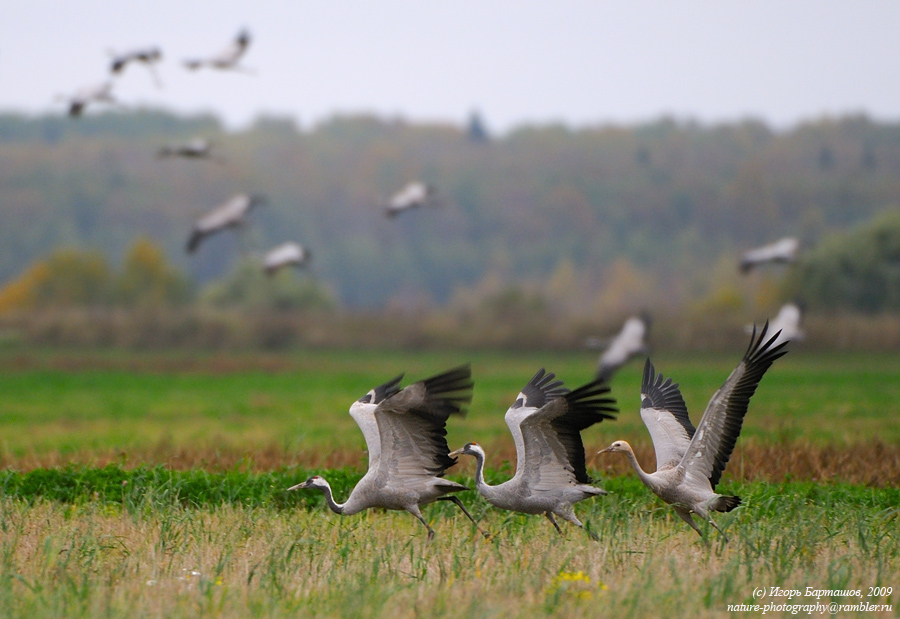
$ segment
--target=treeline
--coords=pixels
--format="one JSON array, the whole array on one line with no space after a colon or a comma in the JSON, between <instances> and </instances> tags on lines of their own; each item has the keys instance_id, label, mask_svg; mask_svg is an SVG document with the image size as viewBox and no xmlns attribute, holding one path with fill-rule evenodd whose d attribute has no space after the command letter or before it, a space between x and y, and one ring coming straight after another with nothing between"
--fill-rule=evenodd
<instances>
[{"instance_id":1,"label":"treeline","mask_svg":"<svg viewBox=\"0 0 900 619\"><path fill-rule=\"evenodd\" d=\"M162 249L185 298L198 299L203 288L219 283L219 298L241 297L222 282L239 277L242 252L260 251L286 240L298 240L314 252L311 271L294 278L311 283L318 302L360 309L458 308L462 313L491 309L499 316L534 305L569 314L621 313L641 307L690 308L769 307L796 291L777 271L744 280L735 271L739 251L789 234L799 236L805 248L900 205L900 126L859 117L818 121L777 133L758 121L712 126L666 120L633 127L605 126L575 130L560 126L526 127L483 141L471 141L462 126L416 124L368 117L336 118L303 131L290 119L262 118L245 130L229 132L212 116L183 118L154 110L72 118L0 116L0 288L7 286L62 246L101 252L117 271L140 236ZM251 214L252 225L242 237L227 233L213 238L191 258L183 250L194 218L239 191L264 193L270 203ZM394 220L385 219L377 203L413 178L432 182L447 199L446 206L406 213ZM210 137L224 163L155 159L158 147L195 136Z\"/></svg>"}]
</instances>

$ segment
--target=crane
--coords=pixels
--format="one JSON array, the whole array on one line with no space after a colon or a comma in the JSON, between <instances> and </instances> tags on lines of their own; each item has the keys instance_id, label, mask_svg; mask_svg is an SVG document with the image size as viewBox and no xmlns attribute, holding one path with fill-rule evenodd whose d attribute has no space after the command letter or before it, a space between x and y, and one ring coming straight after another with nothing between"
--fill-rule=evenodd
<instances>
[{"instance_id":1,"label":"crane","mask_svg":"<svg viewBox=\"0 0 900 619\"><path fill-rule=\"evenodd\" d=\"M187 253L193 253L205 238L225 229L241 226L246 222L246 218L251 209L258 205L267 203L263 196L253 196L246 194L237 194L224 203L218 206L195 222L187 244Z\"/></svg>"},{"instance_id":2,"label":"crane","mask_svg":"<svg viewBox=\"0 0 900 619\"><path fill-rule=\"evenodd\" d=\"M89 103L116 103L116 99L112 95L112 82L104 82L83 87L70 96L62 95L57 96L57 100L62 100L66 102L68 106L68 114L72 117L79 117Z\"/></svg>"},{"instance_id":3,"label":"crane","mask_svg":"<svg viewBox=\"0 0 900 619\"><path fill-rule=\"evenodd\" d=\"M799 248L799 240L794 237L785 237L770 244L746 251L741 256L739 268L742 273L748 272L754 268L769 263L791 263L795 262Z\"/></svg>"},{"instance_id":4,"label":"crane","mask_svg":"<svg viewBox=\"0 0 900 619\"><path fill-rule=\"evenodd\" d=\"M299 267L305 266L311 258L310 252L305 248L299 244L294 242L287 242L277 246L266 253L263 259L264 269L265 273L270 276L274 275L281 269L287 266L292 265Z\"/></svg>"},{"instance_id":5,"label":"crane","mask_svg":"<svg viewBox=\"0 0 900 619\"><path fill-rule=\"evenodd\" d=\"M205 66L216 69L223 70L235 70L249 72L249 70L243 68L238 65L239 61L245 53L251 41L249 30L243 29L238 34L228 46L217 53L204 58L185 60L183 63L188 69L195 70Z\"/></svg>"},{"instance_id":6,"label":"crane","mask_svg":"<svg viewBox=\"0 0 900 619\"><path fill-rule=\"evenodd\" d=\"M110 72L114 75L118 75L122 73L129 63L139 62L146 66L148 70L151 74L157 86L162 86L154 69L153 65L161 61L162 57L161 49L154 47L141 48L122 53L111 53L112 59L110 67Z\"/></svg>"},{"instance_id":7,"label":"crane","mask_svg":"<svg viewBox=\"0 0 900 619\"><path fill-rule=\"evenodd\" d=\"M606 494L603 489L590 485L592 480L587 473L581 431L605 419L616 419L611 413L617 412L615 399L608 396L610 389L603 380L595 380L573 391L564 387L562 381L555 381L555 375L541 368L523 389L504 416L515 442L517 458L515 474L512 479L493 487L484 481L485 451L474 441L451 453L450 457L469 455L476 459L476 489L489 503L501 509L530 514L542 514L562 533L554 514L581 528L585 528L574 513L573 504L591 497Z\"/></svg>"},{"instance_id":8,"label":"crane","mask_svg":"<svg viewBox=\"0 0 900 619\"><path fill-rule=\"evenodd\" d=\"M384 203L385 213L389 218L393 218L405 211L425 206L439 204L440 200L437 195L437 189L432 185L418 181L413 181L404 186L401 190L394 194Z\"/></svg>"},{"instance_id":9,"label":"crane","mask_svg":"<svg viewBox=\"0 0 900 619\"><path fill-rule=\"evenodd\" d=\"M657 466L655 472L647 473L641 468L628 441L618 440L599 453L624 452L643 483L665 502L672 505L677 515L703 536L692 515L696 514L708 522L721 533L727 542L728 538L710 517L710 511L729 512L741 504L740 497L716 494L715 489L729 460L742 426L749 402L764 374L776 359L786 354L785 343L777 344L779 332L767 339L768 327L767 321L758 336L754 327L748 348L741 361L711 398L697 428L692 425L678 384L658 373L649 359L645 363L641 389L641 417L649 431L655 450Z\"/></svg>"},{"instance_id":10,"label":"crane","mask_svg":"<svg viewBox=\"0 0 900 619\"><path fill-rule=\"evenodd\" d=\"M770 323L770 332L780 332L777 343L792 341L802 341L805 337L805 332L800 328L801 316L801 308L795 303L789 303L783 305ZM745 326L747 333L751 332L753 324Z\"/></svg>"},{"instance_id":11,"label":"crane","mask_svg":"<svg viewBox=\"0 0 900 619\"><path fill-rule=\"evenodd\" d=\"M157 152L157 158L162 158L179 157L189 159L193 159L214 161L218 163L224 163L221 159L214 157L212 151L212 141L208 139L197 137L183 144L169 145L160 148Z\"/></svg>"},{"instance_id":12,"label":"crane","mask_svg":"<svg viewBox=\"0 0 900 619\"><path fill-rule=\"evenodd\" d=\"M628 317L618 335L614 337L599 358L596 373L596 378L609 380L615 372L629 360L636 355L647 354L646 338L650 328L650 318L646 315ZM593 344L593 339L588 342Z\"/></svg>"},{"instance_id":13,"label":"crane","mask_svg":"<svg viewBox=\"0 0 900 619\"><path fill-rule=\"evenodd\" d=\"M287 490L316 489L323 491L327 506L337 514L352 515L373 507L409 511L427 528L429 541L436 534L421 513L420 506L437 501L448 501L456 504L477 527L474 519L454 493L469 489L465 486L443 478L445 471L456 463L456 459L449 456L446 438L446 423L449 417L463 413L462 407L471 401L473 385L470 366L464 365L400 389L401 375L371 390L351 406L350 413L363 432L369 452L369 469L343 504L335 502L330 484L320 476L313 476Z\"/></svg>"}]
</instances>

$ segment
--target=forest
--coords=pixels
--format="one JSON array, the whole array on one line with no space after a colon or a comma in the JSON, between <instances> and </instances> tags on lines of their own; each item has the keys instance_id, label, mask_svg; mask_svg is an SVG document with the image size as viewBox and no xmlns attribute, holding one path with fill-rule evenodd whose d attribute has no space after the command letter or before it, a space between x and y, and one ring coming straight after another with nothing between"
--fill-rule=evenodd
<instances>
[{"instance_id":1,"label":"forest","mask_svg":"<svg viewBox=\"0 0 900 619\"><path fill-rule=\"evenodd\" d=\"M181 117L159 110L112 112L78 118L0 114L0 312L44 305L128 306L148 287L127 282L157 274L151 297L159 304L268 305L274 308L315 307L349 312L454 312L458 316L492 314L501 320L512 311L609 320L640 309L669 316L681 312L770 310L783 300L798 299L815 312L854 311L869 315L900 310L900 124L877 122L866 117L825 118L781 131L752 120L714 126L667 118L636 126L524 126L499 136L473 132L466 124L412 124L400 118L338 117L303 128L292 118L261 117L249 128L228 131L214 115ZM242 232L213 236L192 256L184 251L192 224L199 216L239 192L263 194L268 203L254 210ZM777 267L743 277L736 268L740 252L791 234L801 239L801 258L794 268ZM259 254L282 241L299 241L313 253L309 268L267 281L251 266ZM443 199L443 204L387 218L380 203L412 179L432 183ZM214 162L156 158L165 145L200 137L211 138L218 157ZM54 265L88 264L81 296L71 291L72 267L58 278L69 282L67 292L35 293L35 283L51 281Z\"/></svg>"}]
</instances>

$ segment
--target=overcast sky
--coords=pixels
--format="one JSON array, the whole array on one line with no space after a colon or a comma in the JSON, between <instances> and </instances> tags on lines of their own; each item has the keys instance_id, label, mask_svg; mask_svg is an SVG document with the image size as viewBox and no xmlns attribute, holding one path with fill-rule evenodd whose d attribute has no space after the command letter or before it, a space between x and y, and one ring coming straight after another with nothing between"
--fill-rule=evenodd
<instances>
[{"instance_id":1,"label":"overcast sky","mask_svg":"<svg viewBox=\"0 0 900 619\"><path fill-rule=\"evenodd\" d=\"M709 123L753 117L783 129L803 120L857 113L892 121L900 121L900 2L857 0L650 1L406 0L385 2L330 0L155 0L140 2L91 0L4 0L0 14L0 112L63 112L64 106L53 97L108 78L108 50L124 50L147 45L160 45L165 56L158 70L164 88L156 88L147 70L133 65L116 81L115 92L125 105L161 107L183 113L212 111L236 128L265 113L292 116L304 129L335 114L371 113L415 121L463 123L472 110L479 109L491 130L503 132L518 125L562 122L575 127L612 122L630 124L669 115ZM181 60L219 51L244 26L254 38L242 63L257 75L183 69Z\"/></svg>"}]
</instances>

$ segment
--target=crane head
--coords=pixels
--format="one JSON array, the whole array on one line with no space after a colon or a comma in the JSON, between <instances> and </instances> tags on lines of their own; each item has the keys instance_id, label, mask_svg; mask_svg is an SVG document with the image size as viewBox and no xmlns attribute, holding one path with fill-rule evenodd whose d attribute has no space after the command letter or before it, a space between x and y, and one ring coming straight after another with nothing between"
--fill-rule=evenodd
<instances>
[{"instance_id":1,"label":"crane head","mask_svg":"<svg viewBox=\"0 0 900 619\"><path fill-rule=\"evenodd\" d=\"M481 446L474 442L469 442L461 448L450 453L448 457L456 457L460 455L467 455L484 458L485 454Z\"/></svg>"},{"instance_id":2,"label":"crane head","mask_svg":"<svg viewBox=\"0 0 900 619\"><path fill-rule=\"evenodd\" d=\"M627 442L628 441L621 440L617 440L608 447L598 452L598 454L608 453L615 452L630 452L633 450Z\"/></svg>"},{"instance_id":3,"label":"crane head","mask_svg":"<svg viewBox=\"0 0 900 619\"><path fill-rule=\"evenodd\" d=\"M288 491L313 488L325 489L330 487L327 481L320 476L316 475L309 478L305 481L301 483L288 488Z\"/></svg>"}]
</instances>

